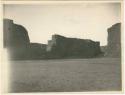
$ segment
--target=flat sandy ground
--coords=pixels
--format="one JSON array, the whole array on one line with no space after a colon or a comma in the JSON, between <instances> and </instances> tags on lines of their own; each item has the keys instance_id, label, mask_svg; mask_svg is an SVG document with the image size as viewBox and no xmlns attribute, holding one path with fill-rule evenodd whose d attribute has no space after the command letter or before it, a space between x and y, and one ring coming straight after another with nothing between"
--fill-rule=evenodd
<instances>
[{"instance_id":1,"label":"flat sandy ground","mask_svg":"<svg viewBox=\"0 0 125 95\"><path fill-rule=\"evenodd\" d=\"M75 92L82 91L117 91L121 90L121 63L119 58L96 58L94 59L67 59L47 60L37 60L17 61L11 61L11 77L10 82L11 84L10 89L11 87L10 92L62 92L77 91Z\"/></svg>"}]
</instances>

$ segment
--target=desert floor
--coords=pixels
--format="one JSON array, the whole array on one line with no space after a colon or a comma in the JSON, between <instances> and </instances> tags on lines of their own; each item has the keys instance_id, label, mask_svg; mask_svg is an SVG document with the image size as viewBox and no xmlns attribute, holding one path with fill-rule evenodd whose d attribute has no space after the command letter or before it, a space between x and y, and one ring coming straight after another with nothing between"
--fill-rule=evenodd
<instances>
[{"instance_id":1,"label":"desert floor","mask_svg":"<svg viewBox=\"0 0 125 95\"><path fill-rule=\"evenodd\" d=\"M92 91L120 91L121 89L121 62L119 58L94 58L92 59L67 59L47 60L35 60L15 61L11 61L10 64L10 87L9 92L71 92Z\"/></svg>"}]
</instances>

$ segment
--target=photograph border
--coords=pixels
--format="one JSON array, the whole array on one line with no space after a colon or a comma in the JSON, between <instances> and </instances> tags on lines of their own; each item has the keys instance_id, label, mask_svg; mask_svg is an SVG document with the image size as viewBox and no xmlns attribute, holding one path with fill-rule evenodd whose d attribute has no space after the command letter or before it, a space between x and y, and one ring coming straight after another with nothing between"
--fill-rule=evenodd
<instances>
[{"instance_id":1,"label":"photograph border","mask_svg":"<svg viewBox=\"0 0 125 95\"><path fill-rule=\"evenodd\" d=\"M47 94L45 93L50 94L95 94L104 93L111 94L115 93L119 94L124 93L124 80L123 82L124 78L124 44L125 46L124 41L124 4L123 0L97 0L99 1L95 0L91 0L87 1L89 0L75 1L77 0L69 1L71 0L67 1L48 1L50 0L44 1L39 1L41 0L34 1L30 0L32 1L27 0L29 1L22 0L16 1L3 0L5 1L1 1L0 10L1 8L0 13L0 18L1 16L0 21L1 19L0 24L1 30L2 32L3 30L3 16L4 10L3 6L6 4L37 4L35 5L50 3L48 4L58 3L56 4L65 3L84 3L86 2L91 3L95 2L93 3L116 3L114 2L119 3L121 3L121 20L122 20L121 24L122 22L121 26L122 24L121 29L121 54L122 52L121 57L121 73L122 71L121 76L122 74L121 78L122 76L121 80L122 78L122 91L97 91L91 92L93 91L87 92L45 92L29 93L26 94L30 94ZM5 88L8 88L8 84L7 86L9 80L7 80L9 75L9 65L7 65L8 61L7 60L8 58L7 57L6 50L3 49L3 40L1 40L0 47L1 47L0 50L1 52L0 53L2 56L1 58L0 56L0 60L2 64L1 65L1 85L2 85L0 89L3 89L1 90L2 92L0 93L6 93L7 89ZM0 39L3 39L3 33L1 32ZM16 94L20 94L22 93L18 93ZM23 94L25 94L24 92Z\"/></svg>"}]
</instances>

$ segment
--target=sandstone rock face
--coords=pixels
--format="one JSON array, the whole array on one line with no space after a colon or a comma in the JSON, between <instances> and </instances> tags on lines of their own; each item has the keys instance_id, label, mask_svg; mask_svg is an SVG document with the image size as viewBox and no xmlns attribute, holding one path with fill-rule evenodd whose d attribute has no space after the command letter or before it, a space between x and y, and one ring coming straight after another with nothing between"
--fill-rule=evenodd
<instances>
[{"instance_id":1,"label":"sandstone rock face","mask_svg":"<svg viewBox=\"0 0 125 95\"><path fill-rule=\"evenodd\" d=\"M13 23L13 20L5 19L4 20L4 47L8 49L9 50L11 59L17 59L21 60L28 59L41 59L46 58L44 59L53 58L90 58L95 57L101 53L100 47L100 43L98 42L93 42L95 41L85 39L69 38L62 36L58 35L54 35L52 36L52 40L48 41L48 45L36 43L30 43L30 42L27 30L23 27L24 26L18 25Z\"/></svg>"},{"instance_id":2,"label":"sandstone rock face","mask_svg":"<svg viewBox=\"0 0 125 95\"><path fill-rule=\"evenodd\" d=\"M23 27L24 26L18 25L13 23L13 20L5 19L4 20L4 34L3 32L4 36L4 47L7 48L8 48L10 55L11 58L14 59L19 59L17 58L22 59L27 58L28 54L27 51L28 53L28 47L29 49L30 42L27 30Z\"/></svg>"},{"instance_id":3,"label":"sandstone rock face","mask_svg":"<svg viewBox=\"0 0 125 95\"><path fill-rule=\"evenodd\" d=\"M40 59L45 57L46 55L46 45L44 44L34 43L30 43L30 41L27 30L23 27L24 26L18 25L13 23L13 20L8 19L4 19L4 34L3 32L4 36L4 47L8 49L10 57L10 59L17 59L21 60L28 59Z\"/></svg>"},{"instance_id":4,"label":"sandstone rock face","mask_svg":"<svg viewBox=\"0 0 125 95\"><path fill-rule=\"evenodd\" d=\"M107 38L108 42L107 48L105 56L112 57L120 57L121 55L121 23L116 23L118 24L115 24L111 27L108 29L108 40Z\"/></svg>"},{"instance_id":5,"label":"sandstone rock face","mask_svg":"<svg viewBox=\"0 0 125 95\"><path fill-rule=\"evenodd\" d=\"M101 50L104 54L107 50L107 45L105 46L101 46Z\"/></svg>"},{"instance_id":6,"label":"sandstone rock face","mask_svg":"<svg viewBox=\"0 0 125 95\"><path fill-rule=\"evenodd\" d=\"M4 44L5 42L4 47L12 47L17 46L15 47L20 46L27 46L31 43L30 42L27 30L22 26L20 25L14 24L12 20L6 19L4 19Z\"/></svg>"},{"instance_id":7,"label":"sandstone rock face","mask_svg":"<svg viewBox=\"0 0 125 95\"><path fill-rule=\"evenodd\" d=\"M29 59L41 59L46 57L46 44L34 43L30 43L30 46L29 51L30 49L29 54Z\"/></svg>"},{"instance_id":8,"label":"sandstone rock face","mask_svg":"<svg viewBox=\"0 0 125 95\"><path fill-rule=\"evenodd\" d=\"M47 50L47 52L51 53L48 55L52 55L53 57L60 58L70 57L72 58L76 57L75 58L79 57L78 58L82 57L80 58L88 58L95 57L99 54L101 53L100 47L100 43L99 42L95 42L91 40L87 40L74 38L68 38L58 35L53 35L52 38L52 40L48 41Z\"/></svg>"}]
</instances>

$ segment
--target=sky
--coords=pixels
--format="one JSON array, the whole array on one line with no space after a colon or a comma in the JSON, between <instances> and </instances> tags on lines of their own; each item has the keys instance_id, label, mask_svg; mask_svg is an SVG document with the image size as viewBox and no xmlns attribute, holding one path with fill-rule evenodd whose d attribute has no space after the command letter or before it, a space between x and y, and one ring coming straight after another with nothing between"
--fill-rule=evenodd
<instances>
[{"instance_id":1,"label":"sky","mask_svg":"<svg viewBox=\"0 0 125 95\"><path fill-rule=\"evenodd\" d=\"M53 34L58 34L64 36L73 38L90 39L96 41L100 41L100 45L102 46L107 44L107 29L113 25L113 24L121 22L121 8L120 3L72 3L57 4L51 3L53 4L36 4L38 5L30 4L10 4L4 5L4 18L12 19L14 22L14 23L22 25L27 29L29 35L30 41L31 42L47 44L48 40L50 40Z\"/></svg>"}]
</instances>

